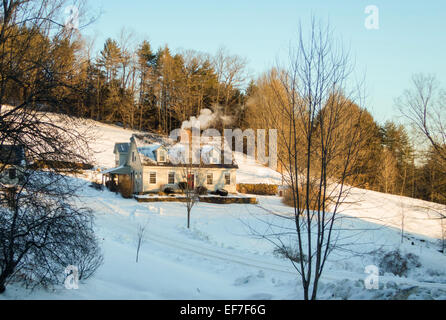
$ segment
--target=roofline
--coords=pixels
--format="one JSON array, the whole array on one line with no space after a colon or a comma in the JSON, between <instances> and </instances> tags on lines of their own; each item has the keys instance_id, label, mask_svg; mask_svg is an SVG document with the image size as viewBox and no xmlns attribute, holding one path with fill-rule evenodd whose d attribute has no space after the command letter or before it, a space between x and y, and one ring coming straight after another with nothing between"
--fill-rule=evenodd
<instances>
[{"instance_id":1,"label":"roofline","mask_svg":"<svg viewBox=\"0 0 446 320\"><path fill-rule=\"evenodd\" d=\"M197 164L187 165L180 164L176 165L172 164L168 164L162 165L164 164L157 165L159 164L150 165L142 164L143 167L147 167L166 168L204 168L225 169L239 169L238 165L221 165L215 164L201 165Z\"/></svg>"},{"instance_id":2,"label":"roofline","mask_svg":"<svg viewBox=\"0 0 446 320\"><path fill-rule=\"evenodd\" d=\"M116 151L119 151L117 152L123 154L128 153L128 151L126 152L122 152L118 150L117 149L117 146L120 145L129 145L129 148L131 143L129 142L118 142L120 143L115 143L114 147L114 151L112 152L116 153Z\"/></svg>"}]
</instances>

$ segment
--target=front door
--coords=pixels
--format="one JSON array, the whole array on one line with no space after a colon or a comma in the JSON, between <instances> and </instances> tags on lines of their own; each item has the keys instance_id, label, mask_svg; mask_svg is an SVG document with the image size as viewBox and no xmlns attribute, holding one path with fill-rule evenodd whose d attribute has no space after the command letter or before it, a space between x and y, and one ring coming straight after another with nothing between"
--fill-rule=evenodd
<instances>
[{"instance_id":1,"label":"front door","mask_svg":"<svg viewBox=\"0 0 446 320\"><path fill-rule=\"evenodd\" d=\"M188 186L189 190L193 190L194 189L194 185L195 175L193 174L189 174L187 179L188 181Z\"/></svg>"}]
</instances>

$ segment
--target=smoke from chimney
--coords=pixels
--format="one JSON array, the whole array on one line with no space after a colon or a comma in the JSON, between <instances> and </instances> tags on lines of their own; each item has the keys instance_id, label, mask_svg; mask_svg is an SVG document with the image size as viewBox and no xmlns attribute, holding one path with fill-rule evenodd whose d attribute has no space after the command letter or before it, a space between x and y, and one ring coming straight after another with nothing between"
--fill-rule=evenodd
<instances>
[{"instance_id":1,"label":"smoke from chimney","mask_svg":"<svg viewBox=\"0 0 446 320\"><path fill-rule=\"evenodd\" d=\"M219 106L214 106L213 111L209 109L202 109L198 117L193 116L188 120L183 122L181 129L190 129L194 127L200 127L201 130L205 130L221 122L223 125L228 125L232 123L232 117L223 115L222 108Z\"/></svg>"}]
</instances>

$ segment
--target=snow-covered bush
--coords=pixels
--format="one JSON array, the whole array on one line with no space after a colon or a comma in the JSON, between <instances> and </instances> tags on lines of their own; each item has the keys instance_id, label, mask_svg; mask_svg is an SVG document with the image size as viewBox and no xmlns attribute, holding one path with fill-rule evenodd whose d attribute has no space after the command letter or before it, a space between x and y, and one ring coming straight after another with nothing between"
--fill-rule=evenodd
<instances>
[{"instance_id":1,"label":"snow-covered bush","mask_svg":"<svg viewBox=\"0 0 446 320\"><path fill-rule=\"evenodd\" d=\"M413 268L422 267L418 256L414 254L410 253L403 255L399 249L392 251L385 254L380 258L379 267L382 273L391 273L398 276L407 276L408 272Z\"/></svg>"}]
</instances>

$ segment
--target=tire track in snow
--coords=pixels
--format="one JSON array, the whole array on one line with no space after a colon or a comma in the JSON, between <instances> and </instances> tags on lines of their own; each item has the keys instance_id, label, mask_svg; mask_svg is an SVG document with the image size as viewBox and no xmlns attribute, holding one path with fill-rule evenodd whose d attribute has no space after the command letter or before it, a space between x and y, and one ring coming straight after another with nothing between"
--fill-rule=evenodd
<instances>
[{"instance_id":1,"label":"tire track in snow","mask_svg":"<svg viewBox=\"0 0 446 320\"><path fill-rule=\"evenodd\" d=\"M294 268L255 259L243 257L239 255L223 252L207 246L202 246L191 243L188 243L181 239L181 244L158 234L152 233L146 235L146 238L163 245L189 252L203 257L215 259L227 262L231 262L250 267L262 270L268 270L293 275L300 280L300 276ZM423 288L433 288L446 290L446 284L426 282L420 282L409 279L403 279L395 277L380 276L380 281L385 283L392 281L398 284L416 286ZM358 274L346 272L340 272L332 271L331 275L325 274L321 275L321 280L330 281L337 281L346 279L363 281L368 274ZM106 202L102 199L96 199L100 202L113 213L122 215L131 216L128 212L117 206ZM147 209L143 206L140 206L144 209Z\"/></svg>"},{"instance_id":2,"label":"tire track in snow","mask_svg":"<svg viewBox=\"0 0 446 320\"><path fill-rule=\"evenodd\" d=\"M177 244L179 243L157 235L151 237L151 240L178 249L194 253L202 256L214 258L228 262L228 261L251 267L257 268L263 270L269 270L284 273L291 274L301 279L297 272L291 267L287 267L285 266L249 258L249 259L236 255L225 253L202 246L188 245L183 242L182 245ZM433 288L446 290L446 284L426 282L420 282L409 279L402 279L394 277L380 276L380 281L386 283L392 281L401 285L408 285L417 286L423 288ZM355 281L364 281L364 280L368 274L360 274L345 272L334 272L331 274L323 274L320 279L327 281L337 281L347 279ZM213 254L205 253L210 250Z\"/></svg>"},{"instance_id":3,"label":"tire track in snow","mask_svg":"<svg viewBox=\"0 0 446 320\"><path fill-rule=\"evenodd\" d=\"M155 242L163 244L173 248L179 249L197 254L204 257L212 258L220 260L227 262L235 262L235 263L264 270L269 270L284 273L296 275L296 272L290 271L293 269L287 267L263 261L251 259L247 259L239 256L225 253L199 246L191 245L185 245L185 243L179 244L176 242L157 236L153 236L153 234L145 236L149 239Z\"/></svg>"},{"instance_id":4,"label":"tire track in snow","mask_svg":"<svg viewBox=\"0 0 446 320\"><path fill-rule=\"evenodd\" d=\"M250 258L250 259L238 255L226 253L206 246L200 246L192 243L186 244L182 238L182 245L177 242L160 235L152 232L151 234L146 234L146 238L158 243L169 246L169 247L179 249L210 258L216 259L228 262L234 262L238 264L261 269L265 269L278 272L296 275L296 271L291 267L286 266L263 261ZM110 211L115 214L131 216L130 214L121 208L102 199L96 199L100 202ZM147 207L142 206L143 209L147 210Z\"/></svg>"}]
</instances>

